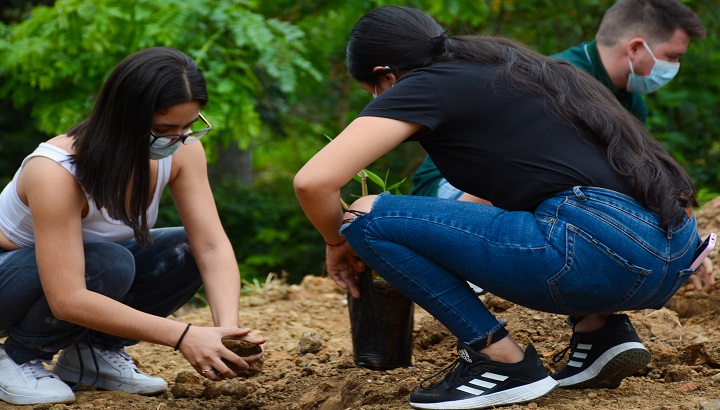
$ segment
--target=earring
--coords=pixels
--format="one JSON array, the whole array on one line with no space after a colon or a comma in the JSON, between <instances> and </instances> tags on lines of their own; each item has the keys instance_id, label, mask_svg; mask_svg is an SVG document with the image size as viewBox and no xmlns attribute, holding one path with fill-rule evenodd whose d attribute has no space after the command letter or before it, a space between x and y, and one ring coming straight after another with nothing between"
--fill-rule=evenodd
<instances>
[{"instance_id":1,"label":"earring","mask_svg":"<svg viewBox=\"0 0 720 410\"><path fill-rule=\"evenodd\" d=\"M377 98L377 84L374 85L373 99Z\"/></svg>"}]
</instances>

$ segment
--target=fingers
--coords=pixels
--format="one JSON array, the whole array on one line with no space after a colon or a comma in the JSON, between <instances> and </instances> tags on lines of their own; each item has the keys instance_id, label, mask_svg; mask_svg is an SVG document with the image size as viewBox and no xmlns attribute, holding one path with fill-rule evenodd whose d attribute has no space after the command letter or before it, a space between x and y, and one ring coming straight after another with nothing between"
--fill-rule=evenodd
<instances>
[{"instance_id":1,"label":"fingers","mask_svg":"<svg viewBox=\"0 0 720 410\"><path fill-rule=\"evenodd\" d=\"M328 274L338 286L347 291L356 299L360 297L360 293L357 279L355 273L350 271L343 271L339 272L332 272Z\"/></svg>"},{"instance_id":2,"label":"fingers","mask_svg":"<svg viewBox=\"0 0 720 410\"><path fill-rule=\"evenodd\" d=\"M696 272L692 274L690 279L694 286L698 290L710 290L714 288L715 284L715 280L713 272L713 265L712 261L707 257L702 263L700 267Z\"/></svg>"},{"instance_id":3,"label":"fingers","mask_svg":"<svg viewBox=\"0 0 720 410\"><path fill-rule=\"evenodd\" d=\"M248 334L244 336L240 338L240 339L256 344L260 345L264 352L265 343L268 341L265 338L250 334Z\"/></svg>"},{"instance_id":4,"label":"fingers","mask_svg":"<svg viewBox=\"0 0 720 410\"><path fill-rule=\"evenodd\" d=\"M246 357L243 358L245 362L249 365L251 365L261 360L264 354L264 347L263 349L263 353Z\"/></svg>"},{"instance_id":5,"label":"fingers","mask_svg":"<svg viewBox=\"0 0 720 410\"><path fill-rule=\"evenodd\" d=\"M265 338L250 334L251 329L247 328L221 327L204 327L199 326L191 328L180 350L198 373L206 379L217 381L234 378L238 376L237 372L248 369L252 363L259 361L263 357L265 343L267 342ZM254 355L245 360L225 347L223 339L241 339L260 346L260 349L252 349L247 353L255 353L260 350L260 354Z\"/></svg>"},{"instance_id":6,"label":"fingers","mask_svg":"<svg viewBox=\"0 0 720 410\"><path fill-rule=\"evenodd\" d=\"M713 262L709 257L704 260L702 264L701 269L704 273L703 278L704 276L705 287L707 290L714 288L715 282L715 278L713 272Z\"/></svg>"},{"instance_id":7,"label":"fingers","mask_svg":"<svg viewBox=\"0 0 720 410\"><path fill-rule=\"evenodd\" d=\"M696 272L692 274L690 278L695 288L695 289L700 290L704 289L703 288L702 282L698 274L698 272Z\"/></svg>"},{"instance_id":8,"label":"fingers","mask_svg":"<svg viewBox=\"0 0 720 410\"><path fill-rule=\"evenodd\" d=\"M358 259L359 260L354 261L353 264L353 270L358 273L363 272L367 269L367 265L366 267L365 263Z\"/></svg>"},{"instance_id":9,"label":"fingers","mask_svg":"<svg viewBox=\"0 0 720 410\"><path fill-rule=\"evenodd\" d=\"M213 368L209 368L205 369L196 369L202 376L210 380L216 381L220 381L225 379L222 374L218 372Z\"/></svg>"}]
</instances>

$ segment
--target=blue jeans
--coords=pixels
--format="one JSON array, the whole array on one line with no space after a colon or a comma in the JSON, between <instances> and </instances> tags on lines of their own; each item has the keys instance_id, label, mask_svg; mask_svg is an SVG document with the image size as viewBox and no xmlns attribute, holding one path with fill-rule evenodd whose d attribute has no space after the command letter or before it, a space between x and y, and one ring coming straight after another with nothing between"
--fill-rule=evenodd
<instances>
[{"instance_id":1,"label":"blue jeans","mask_svg":"<svg viewBox=\"0 0 720 410\"><path fill-rule=\"evenodd\" d=\"M379 195L369 213L358 217L341 228L350 245L365 262L394 286L434 316L462 341L480 347L504 337L503 323L495 318L467 285L469 281L508 301L540 311L569 315L609 314L618 311L662 307L692 273L689 266L699 239L695 218L684 220L668 232L660 226L657 214L647 211L634 199L610 190L587 187L576 187L546 200L533 212L516 211L511 212L490 206L444 199L407 196Z\"/></svg>"},{"instance_id":2,"label":"blue jeans","mask_svg":"<svg viewBox=\"0 0 720 410\"><path fill-rule=\"evenodd\" d=\"M116 243L104 242L84 242L86 288L141 311L163 317L170 315L193 297L202 284L200 276L183 228L164 228L150 230L155 244L142 248L132 239ZM34 248L26 248L14 251L0 251L0 330L9 330L10 334L5 342L5 349L10 358L18 364L34 359L50 360L61 349L87 336L93 345L114 348L136 344L137 340L128 339L94 331L72 323L55 319L44 296L39 277Z\"/></svg>"}]
</instances>

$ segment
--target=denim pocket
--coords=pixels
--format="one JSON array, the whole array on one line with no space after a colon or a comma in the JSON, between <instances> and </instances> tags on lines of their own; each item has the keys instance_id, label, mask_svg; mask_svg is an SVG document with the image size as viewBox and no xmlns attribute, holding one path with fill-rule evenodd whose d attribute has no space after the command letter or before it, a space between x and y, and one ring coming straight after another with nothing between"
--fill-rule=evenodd
<instances>
[{"instance_id":1,"label":"denim pocket","mask_svg":"<svg viewBox=\"0 0 720 410\"><path fill-rule=\"evenodd\" d=\"M659 309L663 307L672 297L676 293L680 287L684 285L687 280L699 269L699 267L694 269L685 269L680 271L677 276L675 282L672 287L670 291L665 294L660 301L651 306L647 307L650 309Z\"/></svg>"},{"instance_id":2,"label":"denim pocket","mask_svg":"<svg viewBox=\"0 0 720 410\"><path fill-rule=\"evenodd\" d=\"M640 289L651 271L636 265L622 257L592 236L572 225L567 225L565 238L566 256L565 265L559 272L549 279L547 285L557 307L570 314L595 314L610 313L620 310Z\"/></svg>"}]
</instances>

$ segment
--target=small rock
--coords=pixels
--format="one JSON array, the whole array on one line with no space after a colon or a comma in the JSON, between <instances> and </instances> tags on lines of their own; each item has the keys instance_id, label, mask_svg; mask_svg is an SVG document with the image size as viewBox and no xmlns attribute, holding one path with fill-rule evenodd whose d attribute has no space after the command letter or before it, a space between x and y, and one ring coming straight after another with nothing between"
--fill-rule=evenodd
<instances>
[{"instance_id":1,"label":"small rock","mask_svg":"<svg viewBox=\"0 0 720 410\"><path fill-rule=\"evenodd\" d=\"M319 334L315 333L305 333L301 339L298 344L298 352L302 355L309 353L315 353L319 351L322 346L324 342L322 338Z\"/></svg>"},{"instance_id":2,"label":"small rock","mask_svg":"<svg viewBox=\"0 0 720 410\"><path fill-rule=\"evenodd\" d=\"M713 400L705 402L704 402L700 404L700 410L720 410L720 400Z\"/></svg>"}]
</instances>

